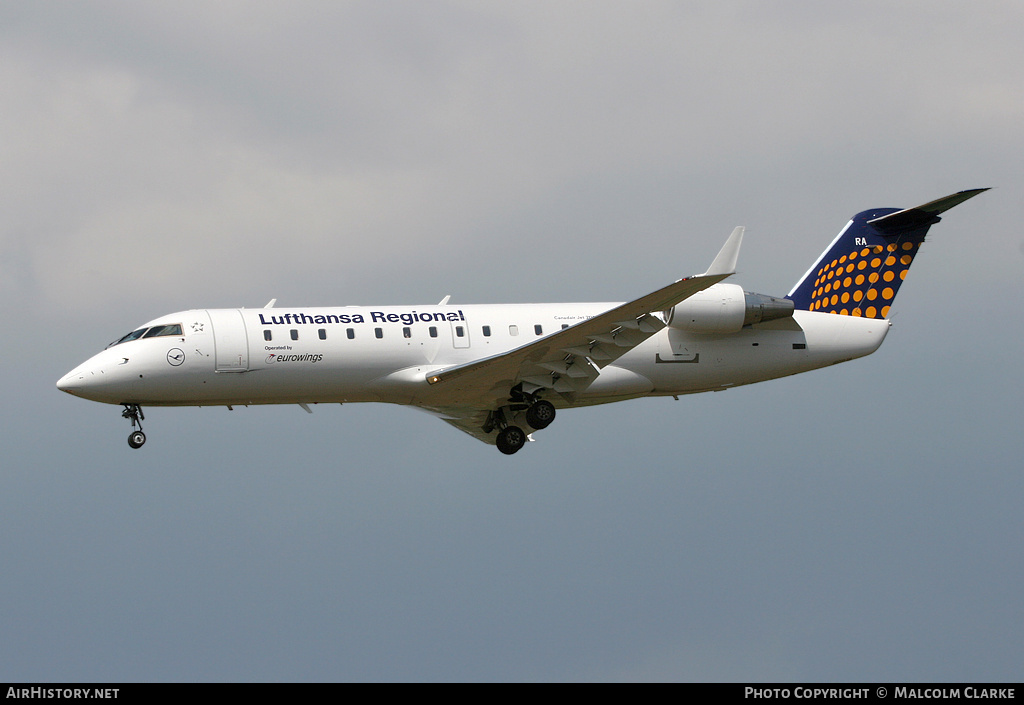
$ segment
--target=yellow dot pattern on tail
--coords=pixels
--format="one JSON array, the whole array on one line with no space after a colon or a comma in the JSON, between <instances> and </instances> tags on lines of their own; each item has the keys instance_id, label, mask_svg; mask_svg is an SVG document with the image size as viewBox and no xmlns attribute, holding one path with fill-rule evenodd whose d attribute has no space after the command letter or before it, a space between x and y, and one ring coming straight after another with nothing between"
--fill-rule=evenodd
<instances>
[{"instance_id":1,"label":"yellow dot pattern on tail","mask_svg":"<svg viewBox=\"0 0 1024 705\"><path fill-rule=\"evenodd\" d=\"M816 269L809 310L857 317L886 318L900 284L904 279L921 243L906 241L856 249L835 258Z\"/></svg>"}]
</instances>

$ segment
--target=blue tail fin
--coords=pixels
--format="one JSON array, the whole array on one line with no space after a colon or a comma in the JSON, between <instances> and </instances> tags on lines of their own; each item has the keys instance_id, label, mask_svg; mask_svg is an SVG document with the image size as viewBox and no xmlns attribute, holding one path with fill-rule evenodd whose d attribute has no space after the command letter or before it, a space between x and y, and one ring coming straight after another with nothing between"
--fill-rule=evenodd
<instances>
[{"instance_id":1,"label":"blue tail fin","mask_svg":"<svg viewBox=\"0 0 1024 705\"><path fill-rule=\"evenodd\" d=\"M940 221L939 214L987 190L983 188L964 191L909 209L880 208L861 212L853 218L787 296L798 309L872 318L886 318L893 300L931 225Z\"/></svg>"}]
</instances>

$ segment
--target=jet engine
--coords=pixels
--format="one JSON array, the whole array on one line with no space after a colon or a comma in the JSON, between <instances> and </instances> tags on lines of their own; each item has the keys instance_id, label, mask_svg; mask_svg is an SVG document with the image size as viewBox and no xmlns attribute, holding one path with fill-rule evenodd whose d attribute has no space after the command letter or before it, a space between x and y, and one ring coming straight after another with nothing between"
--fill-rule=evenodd
<instances>
[{"instance_id":1,"label":"jet engine","mask_svg":"<svg viewBox=\"0 0 1024 705\"><path fill-rule=\"evenodd\" d=\"M667 325L675 329L698 333L725 334L738 332L743 326L793 316L794 303L788 299L747 292L737 285L720 283L696 294L665 312Z\"/></svg>"}]
</instances>

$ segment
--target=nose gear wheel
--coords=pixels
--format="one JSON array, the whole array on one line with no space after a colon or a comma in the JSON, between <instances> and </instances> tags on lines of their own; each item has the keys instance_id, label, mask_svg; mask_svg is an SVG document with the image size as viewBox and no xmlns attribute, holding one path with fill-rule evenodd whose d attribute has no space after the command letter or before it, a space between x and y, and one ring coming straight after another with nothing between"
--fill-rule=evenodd
<instances>
[{"instance_id":1,"label":"nose gear wheel","mask_svg":"<svg viewBox=\"0 0 1024 705\"><path fill-rule=\"evenodd\" d=\"M122 412L122 417L130 420L133 429L128 438L128 443L131 448L136 449L140 448L146 441L146 437L142 430L142 420L144 420L144 413L139 405L126 403Z\"/></svg>"}]
</instances>

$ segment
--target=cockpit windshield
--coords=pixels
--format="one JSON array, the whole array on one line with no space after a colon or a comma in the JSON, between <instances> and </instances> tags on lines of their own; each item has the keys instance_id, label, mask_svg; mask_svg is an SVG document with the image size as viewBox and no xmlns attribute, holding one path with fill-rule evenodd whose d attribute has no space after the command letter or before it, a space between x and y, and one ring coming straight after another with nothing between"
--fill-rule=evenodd
<instances>
[{"instance_id":1,"label":"cockpit windshield","mask_svg":"<svg viewBox=\"0 0 1024 705\"><path fill-rule=\"evenodd\" d=\"M147 338L166 336L178 336L182 335L182 328L180 324L170 324L151 327L142 337Z\"/></svg>"},{"instance_id":2,"label":"cockpit windshield","mask_svg":"<svg viewBox=\"0 0 1024 705\"><path fill-rule=\"evenodd\" d=\"M146 328L142 328L134 331L113 342L107 346L108 348L117 345L142 338L147 338L167 336L178 336L182 335L182 326L179 324L165 324Z\"/></svg>"}]
</instances>

